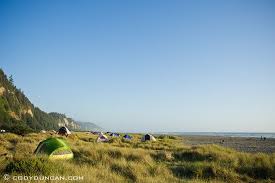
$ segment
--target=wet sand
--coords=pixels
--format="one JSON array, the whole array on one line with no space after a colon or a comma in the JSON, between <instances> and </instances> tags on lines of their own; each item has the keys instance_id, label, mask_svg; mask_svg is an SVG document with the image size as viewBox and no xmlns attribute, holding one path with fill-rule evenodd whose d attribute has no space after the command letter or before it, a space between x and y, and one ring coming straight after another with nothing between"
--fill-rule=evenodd
<instances>
[{"instance_id":1,"label":"wet sand","mask_svg":"<svg viewBox=\"0 0 275 183\"><path fill-rule=\"evenodd\" d=\"M254 153L258 152L271 153L275 153L275 139L271 139L261 140L260 138L236 137L231 137L211 136L196 136L191 135L187 136L182 136L184 137L184 141L187 145L191 145L193 146L197 145L210 144L215 144L220 145L226 147L232 148L238 151L246 152L250 152Z\"/></svg>"}]
</instances>

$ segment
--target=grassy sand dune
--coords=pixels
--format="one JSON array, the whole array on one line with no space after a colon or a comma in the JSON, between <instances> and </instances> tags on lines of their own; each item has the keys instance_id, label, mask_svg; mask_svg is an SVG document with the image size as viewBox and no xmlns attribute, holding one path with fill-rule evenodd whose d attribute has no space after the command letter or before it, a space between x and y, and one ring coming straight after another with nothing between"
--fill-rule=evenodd
<instances>
[{"instance_id":1,"label":"grassy sand dune","mask_svg":"<svg viewBox=\"0 0 275 183\"><path fill-rule=\"evenodd\" d=\"M0 167L1 177L5 174L14 175L42 175L75 176L83 176L83 182L210 182L275 182L275 154L251 153L238 152L234 150L215 145L190 146L185 145L183 137L169 136L159 136L156 142L140 142L141 135L135 133L132 141L123 140L120 138L113 138L107 143L95 143L97 136L92 134L78 132L66 138L74 153L74 159L67 161L51 161L44 157L35 157L33 153L39 142L51 136L50 134L28 134L23 137L8 133L4 134L0 134ZM1 179L0 182L9 182Z\"/></svg>"}]
</instances>

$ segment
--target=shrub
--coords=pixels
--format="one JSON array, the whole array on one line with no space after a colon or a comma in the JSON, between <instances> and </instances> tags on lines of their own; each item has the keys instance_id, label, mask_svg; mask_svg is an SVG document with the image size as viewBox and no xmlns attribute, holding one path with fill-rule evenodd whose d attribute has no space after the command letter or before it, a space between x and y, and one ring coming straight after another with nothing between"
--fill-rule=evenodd
<instances>
[{"instance_id":1,"label":"shrub","mask_svg":"<svg viewBox=\"0 0 275 183\"><path fill-rule=\"evenodd\" d=\"M175 136L165 135L161 135L156 138L161 139L174 139L172 140L177 139Z\"/></svg>"},{"instance_id":2,"label":"shrub","mask_svg":"<svg viewBox=\"0 0 275 183\"><path fill-rule=\"evenodd\" d=\"M134 154L130 154L125 157L125 158L127 161L131 161L140 162L144 159L143 158L141 155Z\"/></svg>"},{"instance_id":3,"label":"shrub","mask_svg":"<svg viewBox=\"0 0 275 183\"><path fill-rule=\"evenodd\" d=\"M212 161L215 157L211 154L204 154L194 150L189 151L177 152L173 153L173 158L174 156L175 160L182 161Z\"/></svg>"},{"instance_id":4,"label":"shrub","mask_svg":"<svg viewBox=\"0 0 275 183\"><path fill-rule=\"evenodd\" d=\"M118 143L122 141L117 137L114 137L112 138L107 142L112 144L113 143Z\"/></svg>"},{"instance_id":5,"label":"shrub","mask_svg":"<svg viewBox=\"0 0 275 183\"><path fill-rule=\"evenodd\" d=\"M90 137L83 137L79 138L79 140L81 140L85 142L95 142L95 139ZM72 136L71 135L70 140L77 140L77 139L73 139L73 138L77 138Z\"/></svg>"},{"instance_id":6,"label":"shrub","mask_svg":"<svg viewBox=\"0 0 275 183\"><path fill-rule=\"evenodd\" d=\"M17 122L16 124L9 126L5 128L6 130L12 133L14 133L18 135L26 135L26 134L34 132L35 131L22 122Z\"/></svg>"},{"instance_id":7,"label":"shrub","mask_svg":"<svg viewBox=\"0 0 275 183\"><path fill-rule=\"evenodd\" d=\"M117 150L108 150L107 153L111 158L118 159L123 157L121 156L123 156L121 151Z\"/></svg>"},{"instance_id":8,"label":"shrub","mask_svg":"<svg viewBox=\"0 0 275 183\"><path fill-rule=\"evenodd\" d=\"M164 161L168 161L172 160L171 153L164 151L159 151L155 153L153 153L151 154L152 158L156 161L160 162Z\"/></svg>"},{"instance_id":9,"label":"shrub","mask_svg":"<svg viewBox=\"0 0 275 183\"><path fill-rule=\"evenodd\" d=\"M160 176L158 175L166 173L165 170L166 170L165 167L161 166L163 165L155 164L150 165L148 167L148 171L151 176Z\"/></svg>"},{"instance_id":10,"label":"shrub","mask_svg":"<svg viewBox=\"0 0 275 183\"><path fill-rule=\"evenodd\" d=\"M130 179L130 181L135 182L136 182L137 178L135 174L133 172L131 167L129 166L125 166L117 164L113 164L112 166L111 164L111 170L116 173L123 176L124 177L128 179Z\"/></svg>"},{"instance_id":11,"label":"shrub","mask_svg":"<svg viewBox=\"0 0 275 183\"><path fill-rule=\"evenodd\" d=\"M4 171L6 173L18 173L26 175L49 175L52 171L52 170L56 168L56 166L51 162L46 159L40 158L32 158L30 159L16 160L9 163L6 167Z\"/></svg>"},{"instance_id":12,"label":"shrub","mask_svg":"<svg viewBox=\"0 0 275 183\"><path fill-rule=\"evenodd\" d=\"M85 151L87 150L80 149L80 151L73 150L74 156L74 157L73 161L77 163L78 164L82 165L83 164L88 164L94 166L98 164L99 160L98 159L100 158L96 158L93 156L92 155L90 151Z\"/></svg>"},{"instance_id":13,"label":"shrub","mask_svg":"<svg viewBox=\"0 0 275 183\"><path fill-rule=\"evenodd\" d=\"M272 162L275 160L271 158L273 157L268 157L267 155L261 154L260 153L250 157L249 157L246 155L242 155L239 160L239 166L237 167L237 171L242 174L245 174L253 178L258 179L275 179L275 168L274 164L272 167Z\"/></svg>"},{"instance_id":14,"label":"shrub","mask_svg":"<svg viewBox=\"0 0 275 183\"><path fill-rule=\"evenodd\" d=\"M238 177L237 177L235 172L229 171L223 168L211 163L207 163L203 162L205 163L186 163L182 165L178 166L175 166L171 168L172 172L178 177L183 178L196 178L209 180L216 179L224 180L228 182L234 182L236 181Z\"/></svg>"},{"instance_id":15,"label":"shrub","mask_svg":"<svg viewBox=\"0 0 275 183\"><path fill-rule=\"evenodd\" d=\"M175 166L171 167L171 169L174 175L178 176L176 177L185 178L191 178L196 177L195 174L196 174L196 170L194 166L190 166L190 165L188 166Z\"/></svg>"}]
</instances>

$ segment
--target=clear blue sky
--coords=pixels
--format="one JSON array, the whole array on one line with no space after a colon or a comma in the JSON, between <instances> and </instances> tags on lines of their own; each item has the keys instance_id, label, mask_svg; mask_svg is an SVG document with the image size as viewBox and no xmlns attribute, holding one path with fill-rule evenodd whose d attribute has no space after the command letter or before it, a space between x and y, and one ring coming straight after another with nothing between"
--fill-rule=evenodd
<instances>
[{"instance_id":1,"label":"clear blue sky","mask_svg":"<svg viewBox=\"0 0 275 183\"><path fill-rule=\"evenodd\" d=\"M77 120L95 122L106 129L122 131L264 131L275 132L275 1L258 0L198 1L170 0L102 1L68 0L26 1L0 0L0 65L8 75L13 74L16 86L20 87L35 105L48 112L54 111L64 113Z\"/></svg>"}]
</instances>

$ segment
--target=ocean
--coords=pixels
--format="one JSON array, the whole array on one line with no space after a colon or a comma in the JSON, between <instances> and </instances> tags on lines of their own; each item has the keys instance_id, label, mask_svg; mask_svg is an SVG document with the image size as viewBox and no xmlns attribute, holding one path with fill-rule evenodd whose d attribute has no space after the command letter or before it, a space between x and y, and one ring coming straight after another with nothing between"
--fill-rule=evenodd
<instances>
[{"instance_id":1,"label":"ocean","mask_svg":"<svg viewBox=\"0 0 275 183\"><path fill-rule=\"evenodd\" d=\"M275 138L275 133L269 133L247 132L167 132L165 133L160 133L163 134L180 135L196 135L205 136L216 136L233 137L248 137L261 138L262 135L262 137L271 138Z\"/></svg>"}]
</instances>

